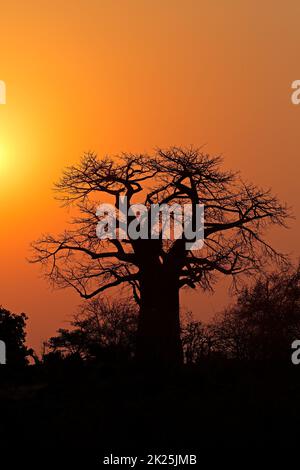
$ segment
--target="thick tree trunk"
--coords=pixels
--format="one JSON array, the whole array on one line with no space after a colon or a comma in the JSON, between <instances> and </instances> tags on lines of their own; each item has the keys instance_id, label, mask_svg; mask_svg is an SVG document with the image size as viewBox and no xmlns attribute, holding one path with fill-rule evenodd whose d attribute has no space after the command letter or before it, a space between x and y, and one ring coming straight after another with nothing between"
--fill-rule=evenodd
<instances>
[{"instance_id":1,"label":"thick tree trunk","mask_svg":"<svg viewBox=\"0 0 300 470\"><path fill-rule=\"evenodd\" d=\"M137 344L137 360L141 363L156 366L163 366L180 365L183 361L183 356L180 335L179 302L179 282L170 272L166 272L162 269L154 269L142 274L140 279L141 299Z\"/></svg>"}]
</instances>

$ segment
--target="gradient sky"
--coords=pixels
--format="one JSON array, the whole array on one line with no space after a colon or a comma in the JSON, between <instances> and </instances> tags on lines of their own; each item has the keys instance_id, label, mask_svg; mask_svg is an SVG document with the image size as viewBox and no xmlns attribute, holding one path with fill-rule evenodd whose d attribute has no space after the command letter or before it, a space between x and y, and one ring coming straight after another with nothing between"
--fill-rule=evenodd
<instances>
[{"instance_id":1,"label":"gradient sky","mask_svg":"<svg viewBox=\"0 0 300 470\"><path fill-rule=\"evenodd\" d=\"M28 0L24 2L11 0L0 5L0 78L7 84L7 104L0 107L0 212L1 216L0 249L1 269L0 304L16 312L24 311L29 315L28 340L39 352L41 342L51 335L69 319L80 299L70 291L51 292L45 281L40 278L40 270L26 261L30 242L45 232L59 232L65 225L68 215L53 198L51 189L65 165L76 162L84 151L93 150L100 154L126 151L149 152L156 146L206 144L206 152L224 154L226 168L240 169L245 179L272 189L281 198L293 206L296 218L300 208L299 195L300 107L291 103L291 83L300 77L299 57L300 45L300 4L298 0L279 1L259 0L82 0ZM225 287L221 285L216 295L183 295L184 306L192 306L203 319L218 311L226 299ZM273 231L272 238L275 246L297 258L299 254L298 244L299 222L298 217L289 231Z\"/></svg>"}]
</instances>

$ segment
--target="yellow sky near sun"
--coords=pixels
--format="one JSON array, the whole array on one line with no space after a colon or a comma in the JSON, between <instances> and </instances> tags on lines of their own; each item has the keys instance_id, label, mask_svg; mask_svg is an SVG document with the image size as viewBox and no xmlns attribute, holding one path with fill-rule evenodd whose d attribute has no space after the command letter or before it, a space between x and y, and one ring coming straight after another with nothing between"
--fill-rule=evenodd
<instances>
[{"instance_id":1,"label":"yellow sky near sun","mask_svg":"<svg viewBox=\"0 0 300 470\"><path fill-rule=\"evenodd\" d=\"M16 311L25 310L30 316L30 340L35 346L60 326L78 302L76 295L63 292L52 294L38 277L39 270L26 262L29 243L43 232L61 230L67 215L52 198L51 187L65 165L77 161L83 151L94 150L100 154L127 151L149 151L156 146L206 144L207 151L224 154L226 167L241 170L245 178L273 188L274 192L294 206L295 212L299 210L299 140L300 108L292 105L290 99L290 85L300 74L298 61L300 45L299 19L300 5L298 1L202 0L53 0L29 0L25 2L12 0L1 5L0 28L0 78L7 84L7 104L0 107L0 214L1 218L0 253L1 264L0 303ZM298 254L297 221L290 232L274 235L278 248ZM200 311L218 310L224 298L224 291L214 298L193 297L193 306L203 305Z\"/></svg>"}]
</instances>

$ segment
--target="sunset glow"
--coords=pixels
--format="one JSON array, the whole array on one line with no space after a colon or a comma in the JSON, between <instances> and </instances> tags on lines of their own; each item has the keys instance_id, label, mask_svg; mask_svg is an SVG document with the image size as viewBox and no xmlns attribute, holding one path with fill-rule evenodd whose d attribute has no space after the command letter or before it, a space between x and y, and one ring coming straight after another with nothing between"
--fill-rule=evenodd
<instances>
[{"instance_id":1,"label":"sunset glow","mask_svg":"<svg viewBox=\"0 0 300 470\"><path fill-rule=\"evenodd\" d=\"M242 176L274 191L299 213L299 138L300 106L293 106L290 97L291 83L299 77L297 33L300 5L296 0L289 2L289 9L282 3L245 1L241 2L151 1L127 0L123 2L103 1L43 1L32 0L23 4L13 0L2 5L0 22L1 50L0 79L7 83L7 105L0 105L1 259L6 269L0 284L0 302L15 311L25 311L29 316L29 340L38 350L42 340L55 332L73 311L79 300L71 291L53 293L42 279L38 267L27 264L30 243L44 232L56 233L65 229L67 217L53 198L52 188L65 166L78 161L84 151L115 155L123 151L150 152L155 146L186 145L204 146L205 151L224 155L226 167L241 171ZM216 313L226 296L222 285L216 297L189 294L183 302L196 308L201 297L201 310L204 315ZM272 235L278 248L298 256L297 220L283 240L276 232Z\"/></svg>"}]
</instances>

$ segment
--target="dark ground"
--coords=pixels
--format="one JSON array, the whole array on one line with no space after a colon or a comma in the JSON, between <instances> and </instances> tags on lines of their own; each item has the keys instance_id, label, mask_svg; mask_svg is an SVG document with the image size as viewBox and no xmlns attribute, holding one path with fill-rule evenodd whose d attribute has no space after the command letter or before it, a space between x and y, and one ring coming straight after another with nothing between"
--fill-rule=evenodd
<instances>
[{"instance_id":1,"label":"dark ground","mask_svg":"<svg viewBox=\"0 0 300 470\"><path fill-rule=\"evenodd\" d=\"M0 427L1 449L0 458L7 452L11 461L16 457L32 461L35 457L52 463L54 468L61 468L54 463L63 457L69 461L85 459L89 462L84 468L91 468L93 462L99 469L103 455L146 455L150 453L184 454L193 452L200 457L206 454L214 458L217 454L231 458L236 457L238 450L253 457L260 449L266 455L281 452L295 451L298 447L298 431L300 427L300 366L261 364L227 364L208 363L199 367L186 367L179 371L159 372L138 370L134 367L119 368L108 366L63 364L60 368L46 368L33 365L20 372L11 372L5 365L1 367L0 411L1 415Z\"/></svg>"}]
</instances>

